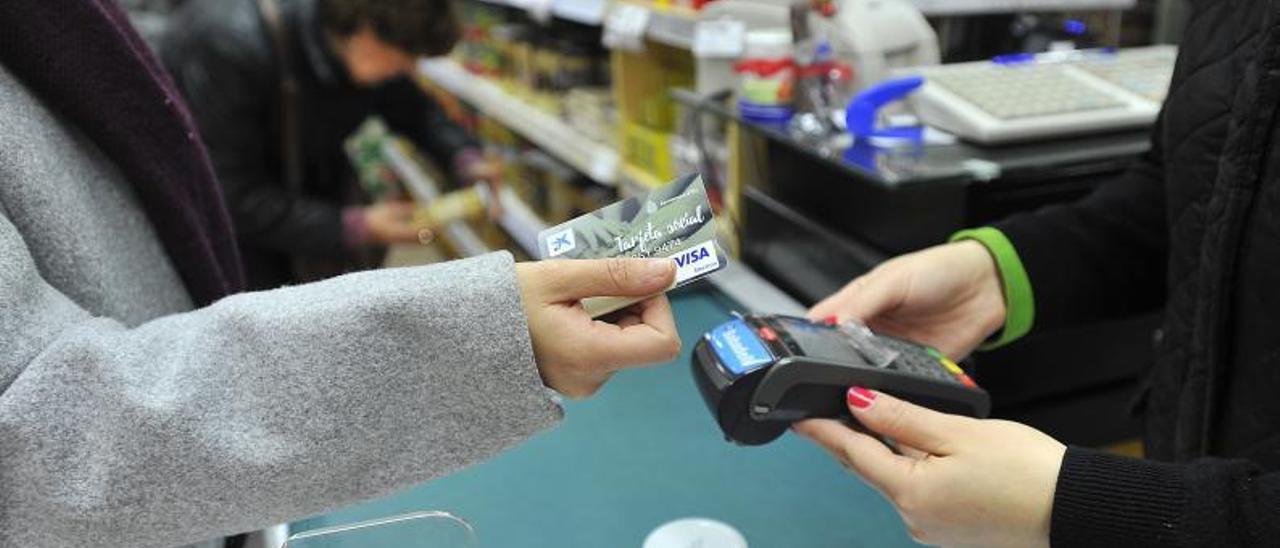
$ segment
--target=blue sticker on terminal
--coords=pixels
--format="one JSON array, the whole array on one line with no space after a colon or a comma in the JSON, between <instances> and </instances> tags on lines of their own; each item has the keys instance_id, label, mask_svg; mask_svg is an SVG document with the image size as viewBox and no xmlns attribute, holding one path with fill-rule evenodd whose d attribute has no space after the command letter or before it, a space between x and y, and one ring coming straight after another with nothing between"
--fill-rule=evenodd
<instances>
[{"instance_id":1,"label":"blue sticker on terminal","mask_svg":"<svg viewBox=\"0 0 1280 548\"><path fill-rule=\"evenodd\" d=\"M750 326L741 320L735 320L720 326L711 331L708 336L715 351L727 371L735 375L743 375L772 362L774 358Z\"/></svg>"}]
</instances>

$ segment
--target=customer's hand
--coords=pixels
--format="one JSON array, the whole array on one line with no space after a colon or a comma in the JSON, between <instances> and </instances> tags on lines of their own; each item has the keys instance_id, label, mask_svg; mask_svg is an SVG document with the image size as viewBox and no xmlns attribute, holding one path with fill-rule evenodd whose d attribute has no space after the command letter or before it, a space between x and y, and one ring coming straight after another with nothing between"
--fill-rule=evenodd
<instances>
[{"instance_id":1,"label":"customer's hand","mask_svg":"<svg viewBox=\"0 0 1280 548\"><path fill-rule=\"evenodd\" d=\"M608 259L556 261L517 264L517 271L536 360L544 381L550 387L571 398L582 398L594 394L614 372L628 367L671 360L679 353L681 345L667 297L661 293L672 285L675 275L675 264L669 260ZM606 296L641 297L657 295L621 312L614 323L594 320L587 314L580 303L582 298Z\"/></svg>"},{"instance_id":2,"label":"customer's hand","mask_svg":"<svg viewBox=\"0 0 1280 548\"><path fill-rule=\"evenodd\" d=\"M364 209L364 219L369 241L384 246L398 244L420 243L431 239L429 231L424 234L420 228L413 224L414 206L411 202L403 201L388 201L369 206Z\"/></svg>"},{"instance_id":3,"label":"customer's hand","mask_svg":"<svg viewBox=\"0 0 1280 548\"><path fill-rule=\"evenodd\" d=\"M880 393L857 388L849 390L850 409L855 419L872 432L896 441L897 454L879 440L835 420L817 419L798 423L794 430L820 444L847 467L885 495L899 511L915 540L926 544L947 546L1024 547L1048 546L1050 521L1056 482L1066 447L1048 436L1022 424L991 420L978 420L935 412Z\"/></svg>"},{"instance_id":4,"label":"customer's hand","mask_svg":"<svg viewBox=\"0 0 1280 548\"><path fill-rule=\"evenodd\" d=\"M490 220L498 220L504 212L501 198L503 186L503 164L499 161L485 157L481 157L466 163L460 170L460 176L464 182L471 184L483 184L487 186L492 198L488 213Z\"/></svg>"},{"instance_id":5,"label":"customer's hand","mask_svg":"<svg viewBox=\"0 0 1280 548\"><path fill-rule=\"evenodd\" d=\"M503 172L503 164L499 161L486 157L481 156L473 160L466 162L459 170L458 174L462 181L468 183L486 182L489 183L497 183L502 180Z\"/></svg>"},{"instance_id":6,"label":"customer's hand","mask_svg":"<svg viewBox=\"0 0 1280 548\"><path fill-rule=\"evenodd\" d=\"M954 359L962 359L1002 326L1005 320L1006 310L1002 285L993 259L983 245L971 240L932 248L893 259L854 281L837 293L818 304L809 312L812 319L838 317L841 321L852 319L865 323L874 330L931 345Z\"/></svg>"}]
</instances>

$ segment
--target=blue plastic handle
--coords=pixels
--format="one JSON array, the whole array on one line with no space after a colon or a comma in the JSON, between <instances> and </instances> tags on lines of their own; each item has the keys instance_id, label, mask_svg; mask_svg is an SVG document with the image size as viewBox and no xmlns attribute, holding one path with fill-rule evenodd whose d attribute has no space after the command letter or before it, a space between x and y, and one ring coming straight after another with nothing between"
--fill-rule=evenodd
<instances>
[{"instance_id":1,"label":"blue plastic handle","mask_svg":"<svg viewBox=\"0 0 1280 548\"><path fill-rule=\"evenodd\" d=\"M1014 53L1010 54L999 55L992 58L992 62L999 65L1004 65L1008 66L1034 63L1038 59L1035 53Z\"/></svg>"},{"instance_id":2,"label":"blue plastic handle","mask_svg":"<svg viewBox=\"0 0 1280 548\"><path fill-rule=\"evenodd\" d=\"M1075 36L1082 36L1086 34L1088 30L1088 27L1086 23L1080 20L1073 19L1069 19L1063 23L1063 29L1068 35Z\"/></svg>"},{"instance_id":3,"label":"blue plastic handle","mask_svg":"<svg viewBox=\"0 0 1280 548\"><path fill-rule=\"evenodd\" d=\"M851 102L846 111L846 126L849 132L856 137L891 136L897 137L902 134L893 130L877 130L880 109L889 104L905 98L925 84L925 78L921 76L912 76L886 81L875 85L858 94Z\"/></svg>"}]
</instances>

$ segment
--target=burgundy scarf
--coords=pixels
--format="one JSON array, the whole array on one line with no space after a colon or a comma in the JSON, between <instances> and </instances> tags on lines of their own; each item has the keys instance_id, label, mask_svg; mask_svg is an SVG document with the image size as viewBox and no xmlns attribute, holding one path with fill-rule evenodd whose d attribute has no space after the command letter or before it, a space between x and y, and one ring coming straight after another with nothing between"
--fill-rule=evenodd
<instances>
[{"instance_id":1,"label":"burgundy scarf","mask_svg":"<svg viewBox=\"0 0 1280 548\"><path fill-rule=\"evenodd\" d=\"M47 106L82 130L118 167L131 184L174 265L198 307L243 289L243 277L233 233L220 189L195 124L171 80L113 0L0 0L0 63L24 82Z\"/></svg>"}]
</instances>

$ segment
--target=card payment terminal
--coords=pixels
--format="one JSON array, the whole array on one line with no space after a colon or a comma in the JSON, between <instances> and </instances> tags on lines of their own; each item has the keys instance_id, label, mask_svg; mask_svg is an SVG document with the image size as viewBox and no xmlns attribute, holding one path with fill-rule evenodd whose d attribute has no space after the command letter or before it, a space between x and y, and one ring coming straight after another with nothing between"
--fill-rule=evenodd
<instances>
[{"instance_id":1,"label":"card payment terminal","mask_svg":"<svg viewBox=\"0 0 1280 548\"><path fill-rule=\"evenodd\" d=\"M956 364L933 349L896 338L876 334L856 324L824 324L789 316L748 316L728 322L711 330L694 348L692 373L703 397L728 440L742 445L764 445L783 435L792 422L808 418L849 416L844 397L848 387L859 386L884 392L939 411L985 418L990 410L990 398Z\"/></svg>"}]
</instances>

